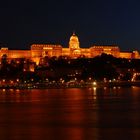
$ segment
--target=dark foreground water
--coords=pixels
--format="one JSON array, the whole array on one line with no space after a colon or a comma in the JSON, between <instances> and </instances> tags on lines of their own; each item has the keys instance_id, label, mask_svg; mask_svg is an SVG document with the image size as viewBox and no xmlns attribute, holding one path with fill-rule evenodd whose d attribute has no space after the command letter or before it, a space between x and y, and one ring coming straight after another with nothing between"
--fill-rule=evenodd
<instances>
[{"instance_id":1,"label":"dark foreground water","mask_svg":"<svg viewBox=\"0 0 140 140\"><path fill-rule=\"evenodd\" d=\"M130 88L124 88L90 89L75 89L77 88L69 89L64 89L28 90L0 90L0 140L96 140L100 139L105 140L122 140L139 140L140 138L140 87L132 87Z\"/></svg>"}]
</instances>

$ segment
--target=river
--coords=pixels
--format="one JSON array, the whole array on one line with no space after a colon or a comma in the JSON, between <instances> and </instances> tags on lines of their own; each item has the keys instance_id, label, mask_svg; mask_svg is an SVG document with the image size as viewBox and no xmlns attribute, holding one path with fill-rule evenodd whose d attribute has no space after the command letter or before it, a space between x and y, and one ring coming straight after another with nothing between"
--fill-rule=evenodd
<instances>
[{"instance_id":1,"label":"river","mask_svg":"<svg viewBox=\"0 0 140 140\"><path fill-rule=\"evenodd\" d=\"M3 89L0 90L0 139L3 140L112 140L122 140L126 139L133 140L140 140L140 87L115 87L113 88L80 88L58 89L47 89L15 90L11 89L7 90Z\"/></svg>"}]
</instances>

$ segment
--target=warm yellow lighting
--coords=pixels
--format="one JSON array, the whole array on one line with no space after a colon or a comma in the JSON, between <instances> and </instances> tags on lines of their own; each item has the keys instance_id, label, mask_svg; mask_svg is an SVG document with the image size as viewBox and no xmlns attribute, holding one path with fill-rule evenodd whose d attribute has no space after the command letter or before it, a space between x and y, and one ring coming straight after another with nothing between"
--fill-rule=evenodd
<instances>
[{"instance_id":1,"label":"warm yellow lighting","mask_svg":"<svg viewBox=\"0 0 140 140\"><path fill-rule=\"evenodd\" d=\"M4 55L2 54L6 54L9 59L18 58L25 58L24 64L25 63L27 63L27 59L31 60L37 64L35 65L39 65L40 59L46 56L50 57L57 56L55 57L64 56L68 56L63 58L67 59L69 58L75 58L83 56L86 58L92 58L102 54L103 53L110 54L115 57L120 58L126 58L130 59L128 60L130 63L132 58L140 59L140 56L138 51L128 52L120 52L120 48L117 46L111 45L113 46L104 45L106 46L96 45L92 46L89 48L80 48L80 44L77 34L76 36L74 32L73 34L70 38L69 42L69 46L68 48L64 48L60 45L48 44L35 44L31 45L31 50L8 50L8 48L1 48L0 53L1 58ZM34 68L31 68L30 71L34 72ZM18 64L21 62L18 60L15 62ZM69 64L72 62L68 61L68 65ZM23 70L26 71L26 70L27 69ZM0 63L1 65L1 61Z\"/></svg>"},{"instance_id":2,"label":"warm yellow lighting","mask_svg":"<svg viewBox=\"0 0 140 140\"><path fill-rule=\"evenodd\" d=\"M93 86L96 86L98 84L95 82L93 82Z\"/></svg>"},{"instance_id":3,"label":"warm yellow lighting","mask_svg":"<svg viewBox=\"0 0 140 140\"><path fill-rule=\"evenodd\" d=\"M104 78L104 82L107 82L107 80L108 79Z\"/></svg>"},{"instance_id":4,"label":"warm yellow lighting","mask_svg":"<svg viewBox=\"0 0 140 140\"><path fill-rule=\"evenodd\" d=\"M140 73L134 73L132 78L131 81L134 82L136 80L137 76L140 76Z\"/></svg>"},{"instance_id":5,"label":"warm yellow lighting","mask_svg":"<svg viewBox=\"0 0 140 140\"><path fill-rule=\"evenodd\" d=\"M2 89L3 92L7 91L5 90L7 89Z\"/></svg>"},{"instance_id":6,"label":"warm yellow lighting","mask_svg":"<svg viewBox=\"0 0 140 140\"><path fill-rule=\"evenodd\" d=\"M89 77L89 81L90 80L93 78Z\"/></svg>"},{"instance_id":7,"label":"warm yellow lighting","mask_svg":"<svg viewBox=\"0 0 140 140\"><path fill-rule=\"evenodd\" d=\"M117 87L113 87L114 91L116 88Z\"/></svg>"},{"instance_id":8,"label":"warm yellow lighting","mask_svg":"<svg viewBox=\"0 0 140 140\"><path fill-rule=\"evenodd\" d=\"M10 82L12 85L14 83L11 79Z\"/></svg>"},{"instance_id":9,"label":"warm yellow lighting","mask_svg":"<svg viewBox=\"0 0 140 140\"><path fill-rule=\"evenodd\" d=\"M17 89L16 88L16 92L19 92L21 90Z\"/></svg>"},{"instance_id":10,"label":"warm yellow lighting","mask_svg":"<svg viewBox=\"0 0 140 140\"><path fill-rule=\"evenodd\" d=\"M13 91L13 89L10 89L10 91Z\"/></svg>"},{"instance_id":11,"label":"warm yellow lighting","mask_svg":"<svg viewBox=\"0 0 140 140\"><path fill-rule=\"evenodd\" d=\"M76 36L74 32L73 35L70 37L69 46L70 49L78 49L79 47L79 40L77 36Z\"/></svg>"},{"instance_id":12,"label":"warm yellow lighting","mask_svg":"<svg viewBox=\"0 0 140 140\"><path fill-rule=\"evenodd\" d=\"M117 79L113 79L114 83L116 80Z\"/></svg>"},{"instance_id":13,"label":"warm yellow lighting","mask_svg":"<svg viewBox=\"0 0 140 140\"><path fill-rule=\"evenodd\" d=\"M96 87L94 87L93 89L95 92L96 88Z\"/></svg>"},{"instance_id":14,"label":"warm yellow lighting","mask_svg":"<svg viewBox=\"0 0 140 140\"><path fill-rule=\"evenodd\" d=\"M96 100L97 98L96 87L93 87L93 99Z\"/></svg>"}]
</instances>

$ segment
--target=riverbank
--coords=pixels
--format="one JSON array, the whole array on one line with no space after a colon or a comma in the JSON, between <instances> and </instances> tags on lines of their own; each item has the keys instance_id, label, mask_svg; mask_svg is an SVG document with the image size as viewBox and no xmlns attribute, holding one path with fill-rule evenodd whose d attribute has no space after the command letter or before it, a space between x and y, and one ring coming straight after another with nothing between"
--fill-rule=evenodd
<instances>
[{"instance_id":1,"label":"riverbank","mask_svg":"<svg viewBox=\"0 0 140 140\"><path fill-rule=\"evenodd\" d=\"M13 85L8 84L0 85L0 89L55 89L59 88L57 89L62 88L90 88L94 87L98 88L107 87L111 88L112 87L125 87L136 86L140 87L140 81L131 82L129 81L120 81L118 82L98 82L84 83L80 84L80 83L69 84L65 83L61 84L55 83L56 84L40 83L30 83L26 84L28 83L24 84L26 83L12 84Z\"/></svg>"}]
</instances>

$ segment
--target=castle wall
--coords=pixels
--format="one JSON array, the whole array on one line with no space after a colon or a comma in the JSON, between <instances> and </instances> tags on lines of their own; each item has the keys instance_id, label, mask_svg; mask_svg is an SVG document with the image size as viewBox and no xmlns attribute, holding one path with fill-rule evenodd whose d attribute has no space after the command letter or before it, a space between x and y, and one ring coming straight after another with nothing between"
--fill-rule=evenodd
<instances>
[{"instance_id":1,"label":"castle wall","mask_svg":"<svg viewBox=\"0 0 140 140\"><path fill-rule=\"evenodd\" d=\"M81 55L83 55L88 58L92 57L91 56L90 49L88 48L81 48Z\"/></svg>"},{"instance_id":2,"label":"castle wall","mask_svg":"<svg viewBox=\"0 0 140 140\"><path fill-rule=\"evenodd\" d=\"M70 56L70 49L68 48L62 48L62 56Z\"/></svg>"},{"instance_id":3,"label":"castle wall","mask_svg":"<svg viewBox=\"0 0 140 140\"><path fill-rule=\"evenodd\" d=\"M31 58L31 51L29 50L7 50L9 49L5 50L2 48L0 52L0 55L1 57L6 54L8 58L12 59L19 58Z\"/></svg>"},{"instance_id":4,"label":"castle wall","mask_svg":"<svg viewBox=\"0 0 140 140\"><path fill-rule=\"evenodd\" d=\"M133 51L133 53L127 52L120 52L120 50L118 46L113 46L115 45L109 46L102 46L96 45L92 46L89 48L80 48L80 43L78 37L73 32L73 34L70 38L69 44L69 48L64 48L60 45L48 44L35 44L31 45L31 50L8 50L8 48L1 48L0 52L0 56L3 56L4 54L8 55L6 56L11 59L16 58L26 58L30 59L38 64L39 64L40 59L46 56L50 57L55 56L57 57L62 56L68 56L72 58L76 58L80 56L85 56L86 58L95 57L102 54L103 53L113 55L114 57L121 58L126 58L130 59L133 58L140 58L140 56L138 51Z\"/></svg>"},{"instance_id":5,"label":"castle wall","mask_svg":"<svg viewBox=\"0 0 140 140\"><path fill-rule=\"evenodd\" d=\"M130 52L120 52L120 58L124 58L131 59L132 57L132 53Z\"/></svg>"},{"instance_id":6,"label":"castle wall","mask_svg":"<svg viewBox=\"0 0 140 140\"><path fill-rule=\"evenodd\" d=\"M103 53L110 55L113 55L115 57L119 57L120 55L120 50L118 46L94 46L90 47L90 49L91 57L94 57L102 54Z\"/></svg>"},{"instance_id":7,"label":"castle wall","mask_svg":"<svg viewBox=\"0 0 140 140\"><path fill-rule=\"evenodd\" d=\"M29 50L8 50L8 55L6 55L10 58L31 58L31 51Z\"/></svg>"}]
</instances>

